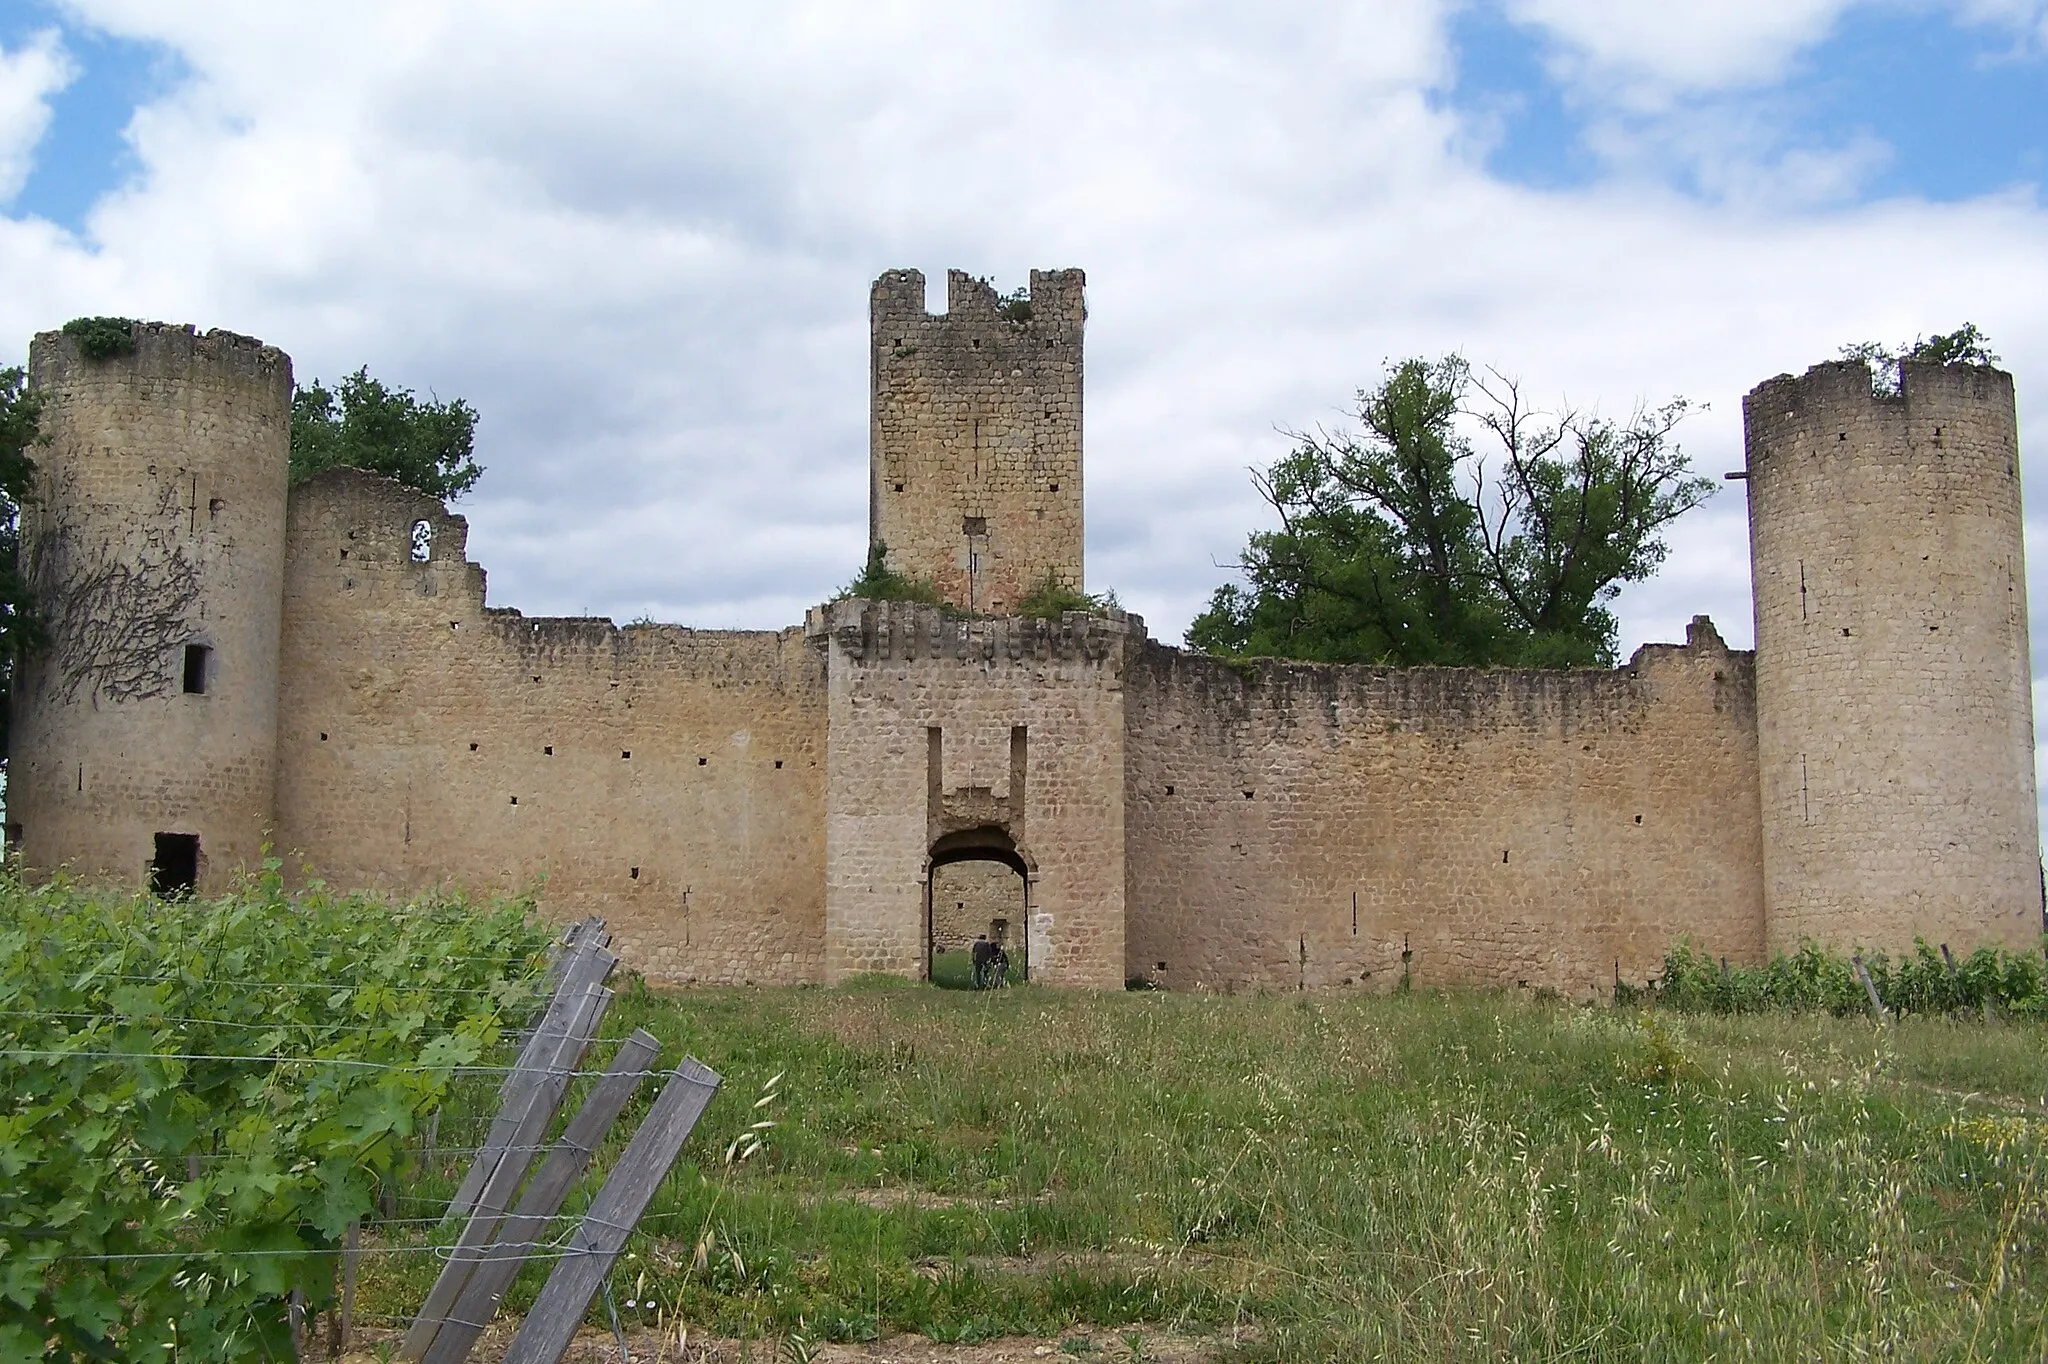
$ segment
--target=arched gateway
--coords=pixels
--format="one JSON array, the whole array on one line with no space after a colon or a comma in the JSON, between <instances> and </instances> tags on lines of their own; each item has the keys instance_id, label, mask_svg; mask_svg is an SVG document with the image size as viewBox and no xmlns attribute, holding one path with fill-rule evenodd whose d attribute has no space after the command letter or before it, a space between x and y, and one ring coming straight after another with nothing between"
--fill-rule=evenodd
<instances>
[{"instance_id":1,"label":"arched gateway","mask_svg":"<svg viewBox=\"0 0 2048 1364\"><path fill-rule=\"evenodd\" d=\"M975 941L984 939L1003 950L1007 983L1017 983L1029 977L1032 861L1001 826L983 826L942 835L933 843L925 876L927 927L926 978L949 987L974 982L973 956Z\"/></svg>"}]
</instances>

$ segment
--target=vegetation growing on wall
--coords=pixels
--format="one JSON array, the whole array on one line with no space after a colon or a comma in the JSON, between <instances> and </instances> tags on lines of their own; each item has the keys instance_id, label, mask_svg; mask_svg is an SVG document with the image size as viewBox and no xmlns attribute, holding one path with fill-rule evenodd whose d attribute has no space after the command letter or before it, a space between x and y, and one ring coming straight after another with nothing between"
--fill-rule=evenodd
<instances>
[{"instance_id":1,"label":"vegetation growing on wall","mask_svg":"<svg viewBox=\"0 0 2048 1364\"><path fill-rule=\"evenodd\" d=\"M1967 322L1951 333L1920 337L1896 347L1868 341L1841 347L1840 354L1844 359L1862 361L1871 369L1873 391L1882 396L1895 396L1901 392L1904 363L1989 365L1998 363L2000 357L1989 349L1988 339L1975 324Z\"/></svg>"},{"instance_id":2,"label":"vegetation growing on wall","mask_svg":"<svg viewBox=\"0 0 2048 1364\"><path fill-rule=\"evenodd\" d=\"M1033 315L1032 303L1028 287L1019 286L1016 290L998 297L996 307L998 315L1007 321L1021 323L1029 321Z\"/></svg>"},{"instance_id":3,"label":"vegetation growing on wall","mask_svg":"<svg viewBox=\"0 0 2048 1364\"><path fill-rule=\"evenodd\" d=\"M122 317L94 316L75 318L63 325L61 333L73 338L81 355L90 360L103 360L132 353L136 347L134 332L136 324L132 319Z\"/></svg>"},{"instance_id":4,"label":"vegetation growing on wall","mask_svg":"<svg viewBox=\"0 0 2048 1364\"><path fill-rule=\"evenodd\" d=\"M450 501L473 488L483 471L472 454L477 412L462 400L419 399L408 389L390 387L368 375L366 367L344 377L333 391L316 379L294 392L292 411L290 478L295 483L339 465L381 474L431 496Z\"/></svg>"},{"instance_id":5,"label":"vegetation growing on wall","mask_svg":"<svg viewBox=\"0 0 2048 1364\"><path fill-rule=\"evenodd\" d=\"M1358 431L1292 432L1297 447L1253 480L1280 520L1280 529L1253 533L1238 566L1246 583L1221 586L1186 636L1190 646L1217 654L1414 665L1610 666L1615 659L1617 624L1609 605L1623 584L1648 577L1665 556L1664 527L1712 494L1712 481L1694 476L1672 433L1692 406L1679 398L1616 421L1573 407L1549 413L1527 406L1515 380L1450 357L1408 359L1390 367L1380 385L1357 394ZM1487 449L1484 455L1465 432L1474 428Z\"/></svg>"},{"instance_id":6,"label":"vegetation growing on wall","mask_svg":"<svg viewBox=\"0 0 2048 1364\"><path fill-rule=\"evenodd\" d=\"M489 910L438 896L398 907L368 896L285 895L276 863L240 892L212 902L92 894L61 884L34 890L0 879L0 1237L0 1359L242 1360L292 1358L285 1303L295 1288L317 1309L333 1296L336 1251L348 1223L371 1215L378 1186L406 1162L420 1121L532 1006L547 932L531 923L524 903ZM495 1076L459 1082L495 1088Z\"/></svg>"},{"instance_id":7,"label":"vegetation growing on wall","mask_svg":"<svg viewBox=\"0 0 2048 1364\"><path fill-rule=\"evenodd\" d=\"M1121 608L1113 589L1100 594L1089 594L1066 584L1050 569L1036 588L1016 605L1016 613L1021 616L1054 621L1067 612L1080 612L1097 615Z\"/></svg>"},{"instance_id":8,"label":"vegetation growing on wall","mask_svg":"<svg viewBox=\"0 0 2048 1364\"><path fill-rule=\"evenodd\" d=\"M36 467L29 450L47 440L39 431L40 394L27 384L23 369L16 367L0 370L0 761L5 758L16 669L24 653L43 642L44 633L33 604L20 553L20 508L32 482Z\"/></svg>"},{"instance_id":9,"label":"vegetation growing on wall","mask_svg":"<svg viewBox=\"0 0 2048 1364\"><path fill-rule=\"evenodd\" d=\"M865 564L859 575L838 593L832 600L858 599L882 602L898 601L941 606L945 604L936 586L926 579L911 578L889 567L887 545L879 540L871 544Z\"/></svg>"}]
</instances>

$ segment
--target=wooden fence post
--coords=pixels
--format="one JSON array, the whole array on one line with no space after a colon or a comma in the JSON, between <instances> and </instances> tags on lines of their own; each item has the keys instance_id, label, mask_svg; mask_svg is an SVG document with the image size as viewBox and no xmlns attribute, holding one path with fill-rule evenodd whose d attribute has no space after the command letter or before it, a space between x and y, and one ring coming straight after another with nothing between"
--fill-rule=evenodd
<instances>
[{"instance_id":1,"label":"wooden fence post","mask_svg":"<svg viewBox=\"0 0 2048 1364\"><path fill-rule=\"evenodd\" d=\"M620 1047L607 1071L529 1183L515 1212L500 1226L498 1234L476 1266L425 1355L424 1364L462 1364L500 1306L502 1298L607 1131L650 1070L660 1047L655 1037L639 1029Z\"/></svg>"},{"instance_id":2,"label":"wooden fence post","mask_svg":"<svg viewBox=\"0 0 2048 1364\"><path fill-rule=\"evenodd\" d=\"M678 1066L595 1199L515 1337L503 1364L557 1364L595 1295L649 1201L667 1175L686 1138L718 1090L719 1076L694 1058L685 1058Z\"/></svg>"},{"instance_id":3,"label":"wooden fence post","mask_svg":"<svg viewBox=\"0 0 2048 1364\"><path fill-rule=\"evenodd\" d=\"M586 945L577 949L547 1010L501 1088L501 1107L485 1140L445 1212L443 1226L468 1213L507 1144L522 1112L521 1095L547 1068L543 1061L544 1051L567 1030L569 1014L580 1008L587 991L607 980L619 959L602 948Z\"/></svg>"},{"instance_id":4,"label":"wooden fence post","mask_svg":"<svg viewBox=\"0 0 2048 1364\"><path fill-rule=\"evenodd\" d=\"M568 1088L569 1083L612 998L612 991L592 984L588 989L546 1058L546 1066L505 1110L513 1119L504 1146L482 1180L470 1218L401 1346L401 1355L412 1360L422 1359L513 1199ZM478 1168L485 1165L485 1154L479 1153Z\"/></svg>"}]
</instances>

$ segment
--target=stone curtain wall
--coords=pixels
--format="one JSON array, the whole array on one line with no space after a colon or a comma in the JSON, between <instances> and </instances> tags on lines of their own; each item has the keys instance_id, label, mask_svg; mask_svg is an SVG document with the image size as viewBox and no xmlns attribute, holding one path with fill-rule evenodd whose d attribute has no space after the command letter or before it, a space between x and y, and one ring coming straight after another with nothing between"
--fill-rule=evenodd
<instances>
[{"instance_id":1,"label":"stone curtain wall","mask_svg":"<svg viewBox=\"0 0 2048 1364\"><path fill-rule=\"evenodd\" d=\"M538 888L552 913L603 913L633 966L664 981L794 983L822 976L825 719L823 658L796 632L716 632L665 626L617 628L602 619L532 619L484 607L484 573L464 558L466 524L432 500L369 474L335 469L292 493L278 788L278 846L333 883L411 888L446 881L479 888ZM426 522L428 559L414 562L414 526Z\"/></svg>"},{"instance_id":2,"label":"stone curtain wall","mask_svg":"<svg viewBox=\"0 0 2048 1364\"><path fill-rule=\"evenodd\" d=\"M937 841L992 830L1012 844L1032 875L1028 954L1034 981L1112 989L1124 980L1123 667L1143 622L1069 615L1060 621L958 619L931 608L846 601L813 611L809 629L829 655L830 727L827 832L827 981L866 971L921 976L925 952L925 877Z\"/></svg>"},{"instance_id":3,"label":"stone curtain wall","mask_svg":"<svg viewBox=\"0 0 2048 1364\"><path fill-rule=\"evenodd\" d=\"M896 570L935 582L947 601L973 611L1000 615L1041 584L1049 572L1071 588L1083 584L1081 420L1084 276L1080 270L1032 271L1028 319L1005 317L991 286L957 271L948 272L949 312L939 317L927 313L921 272L891 271L875 281L871 296L871 538L886 543Z\"/></svg>"},{"instance_id":4,"label":"stone curtain wall","mask_svg":"<svg viewBox=\"0 0 2048 1364\"><path fill-rule=\"evenodd\" d=\"M1626 667L1610 672L1403 670L1268 663L1242 672L1214 660L1148 644L1127 677L1130 718L1127 752L1129 971L1173 988L1392 988L1402 977L1404 948L1416 983L1549 986L1579 998L1607 995L1617 974L1637 985L1655 973L1668 946L1687 933L1708 952L1754 962L1763 950L1752 655L1729 652L1703 620L1689 632L1689 646L1645 646Z\"/></svg>"},{"instance_id":5,"label":"stone curtain wall","mask_svg":"<svg viewBox=\"0 0 2048 1364\"><path fill-rule=\"evenodd\" d=\"M291 367L284 353L245 336L153 323L138 326L133 354L89 361L62 332L39 334L31 347L31 379L45 394L36 495L23 510L23 565L50 624L50 643L23 663L8 774L8 815L27 865L138 883L146 882L157 832L199 836L199 889L222 888L238 866L257 862L272 806ZM206 648L198 695L185 692L186 646Z\"/></svg>"},{"instance_id":6,"label":"stone curtain wall","mask_svg":"<svg viewBox=\"0 0 2048 1364\"><path fill-rule=\"evenodd\" d=\"M1766 893L1772 948L1789 949L1808 936L1834 944L1909 948L1916 935L1963 950L1988 942L2025 947L2041 932L2041 893L2016 420L2011 376L1989 368L1907 365L1900 397L1876 398L1863 365L1835 362L1761 384L1745 401L1756 634Z\"/></svg>"}]
</instances>

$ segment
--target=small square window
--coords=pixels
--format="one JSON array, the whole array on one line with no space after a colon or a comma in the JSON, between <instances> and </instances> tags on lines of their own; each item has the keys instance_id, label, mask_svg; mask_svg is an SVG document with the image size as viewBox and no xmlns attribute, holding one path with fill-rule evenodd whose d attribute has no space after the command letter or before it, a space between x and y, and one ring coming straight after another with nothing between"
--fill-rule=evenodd
<instances>
[{"instance_id":1,"label":"small square window","mask_svg":"<svg viewBox=\"0 0 2048 1364\"><path fill-rule=\"evenodd\" d=\"M780 770L783 768L784 764L783 760L775 760L774 765L775 769Z\"/></svg>"},{"instance_id":2,"label":"small square window","mask_svg":"<svg viewBox=\"0 0 2048 1364\"><path fill-rule=\"evenodd\" d=\"M188 694L204 694L207 690L209 679L210 647L203 645L189 644L184 647L183 662L183 693Z\"/></svg>"},{"instance_id":3,"label":"small square window","mask_svg":"<svg viewBox=\"0 0 2048 1364\"><path fill-rule=\"evenodd\" d=\"M320 742L327 742L329 738L328 732L320 732L318 736Z\"/></svg>"},{"instance_id":4,"label":"small square window","mask_svg":"<svg viewBox=\"0 0 2048 1364\"><path fill-rule=\"evenodd\" d=\"M622 750L621 755L622 760L631 758L631 750Z\"/></svg>"},{"instance_id":5,"label":"small square window","mask_svg":"<svg viewBox=\"0 0 2048 1364\"><path fill-rule=\"evenodd\" d=\"M979 516L963 517L963 534L970 536L985 536L987 532L986 518Z\"/></svg>"},{"instance_id":6,"label":"small square window","mask_svg":"<svg viewBox=\"0 0 2048 1364\"><path fill-rule=\"evenodd\" d=\"M698 759L698 764L700 767L708 765L708 758L700 756Z\"/></svg>"},{"instance_id":7,"label":"small square window","mask_svg":"<svg viewBox=\"0 0 2048 1364\"><path fill-rule=\"evenodd\" d=\"M543 751L545 756L553 756L554 752L554 749L552 745L545 745Z\"/></svg>"},{"instance_id":8,"label":"small square window","mask_svg":"<svg viewBox=\"0 0 2048 1364\"><path fill-rule=\"evenodd\" d=\"M630 878L635 880L639 879L640 873L640 868L636 866L630 868Z\"/></svg>"}]
</instances>

